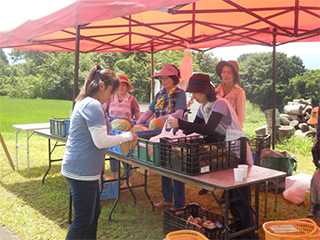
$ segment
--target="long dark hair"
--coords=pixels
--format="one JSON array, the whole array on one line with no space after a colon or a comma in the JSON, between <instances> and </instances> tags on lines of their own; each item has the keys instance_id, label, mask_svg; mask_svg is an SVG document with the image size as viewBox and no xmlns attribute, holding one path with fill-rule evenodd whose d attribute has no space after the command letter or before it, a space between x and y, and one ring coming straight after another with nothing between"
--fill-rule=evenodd
<instances>
[{"instance_id":1,"label":"long dark hair","mask_svg":"<svg viewBox=\"0 0 320 240\"><path fill-rule=\"evenodd\" d=\"M119 80L115 72L111 70L107 69L102 69L99 64L95 64L90 70L80 91L80 92L76 98L75 101L79 101L85 98L85 97L94 95L98 90L101 83L104 82L105 84L105 88L112 86L112 93L115 93L119 86L120 85Z\"/></svg>"},{"instance_id":2,"label":"long dark hair","mask_svg":"<svg viewBox=\"0 0 320 240\"><path fill-rule=\"evenodd\" d=\"M213 87L210 83L210 91L211 89L210 93L206 94L207 96L207 100L210 102L212 102L216 101L217 98L216 97L215 89L214 86Z\"/></svg>"}]
</instances>

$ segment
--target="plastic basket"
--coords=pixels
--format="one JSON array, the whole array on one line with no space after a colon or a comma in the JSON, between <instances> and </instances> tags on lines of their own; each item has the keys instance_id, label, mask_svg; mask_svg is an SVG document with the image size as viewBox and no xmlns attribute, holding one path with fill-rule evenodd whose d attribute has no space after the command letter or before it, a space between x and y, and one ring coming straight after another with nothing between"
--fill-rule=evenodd
<instances>
[{"instance_id":1,"label":"plastic basket","mask_svg":"<svg viewBox=\"0 0 320 240\"><path fill-rule=\"evenodd\" d=\"M263 228L265 233L265 240L291 240L296 239L296 240L300 239L307 240L320 240L320 229L317 225L312 219L306 218L302 218L300 219L296 219L285 221L273 221L267 222L263 224Z\"/></svg>"},{"instance_id":2,"label":"plastic basket","mask_svg":"<svg viewBox=\"0 0 320 240\"><path fill-rule=\"evenodd\" d=\"M160 143L158 142L153 142L149 141L150 138L157 135L161 133L161 129L156 129L158 130L151 130L147 131L137 132L139 138L136 144L136 147L132 150L131 155L132 158L157 166L161 165L160 164Z\"/></svg>"},{"instance_id":3,"label":"plastic basket","mask_svg":"<svg viewBox=\"0 0 320 240\"><path fill-rule=\"evenodd\" d=\"M225 220L224 216L210 211L200 207L197 203L192 203L181 209L173 210L165 210L163 214L163 233L167 234L174 231L181 230L189 230L198 231L209 239L224 239L225 235ZM190 214L194 218L198 217L202 219L210 220L218 226L212 229L192 223L188 221ZM240 219L236 218L229 218L229 222L228 231L230 233L237 231Z\"/></svg>"},{"instance_id":4,"label":"plastic basket","mask_svg":"<svg viewBox=\"0 0 320 240\"><path fill-rule=\"evenodd\" d=\"M66 118L50 118L50 133L54 135L65 137L68 137L70 124L70 119Z\"/></svg>"},{"instance_id":5,"label":"plastic basket","mask_svg":"<svg viewBox=\"0 0 320 240\"><path fill-rule=\"evenodd\" d=\"M177 230L179 231L174 231L167 234L166 236L166 240L209 240L209 239L200 233L196 231L190 230Z\"/></svg>"},{"instance_id":6,"label":"plastic basket","mask_svg":"<svg viewBox=\"0 0 320 240\"><path fill-rule=\"evenodd\" d=\"M100 200L115 199L117 197L118 183L117 181L112 181L108 182L104 182L103 185L103 189L100 195ZM99 185L99 189L101 186L101 182Z\"/></svg>"},{"instance_id":7,"label":"plastic basket","mask_svg":"<svg viewBox=\"0 0 320 240\"><path fill-rule=\"evenodd\" d=\"M266 148L270 148L271 135L250 135L246 137L248 138L248 143L252 152L254 155L258 155L260 158L261 150Z\"/></svg>"},{"instance_id":8,"label":"plastic basket","mask_svg":"<svg viewBox=\"0 0 320 240\"><path fill-rule=\"evenodd\" d=\"M195 175L227 169L237 167L238 164L246 163L246 138L241 138L237 140L207 143L207 139L202 136L190 136L192 137L174 138L171 139L167 138L160 138L160 166L178 172L189 175Z\"/></svg>"}]
</instances>

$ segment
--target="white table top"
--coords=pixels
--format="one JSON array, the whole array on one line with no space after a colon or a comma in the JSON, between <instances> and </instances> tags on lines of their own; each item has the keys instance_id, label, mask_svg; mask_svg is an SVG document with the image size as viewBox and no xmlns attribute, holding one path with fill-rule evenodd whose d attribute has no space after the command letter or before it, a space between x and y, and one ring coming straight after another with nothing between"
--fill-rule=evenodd
<instances>
[{"instance_id":1,"label":"white table top","mask_svg":"<svg viewBox=\"0 0 320 240\"><path fill-rule=\"evenodd\" d=\"M14 128L25 131L31 131L39 129L50 129L50 124L49 122L47 123L41 123L25 124L13 125Z\"/></svg>"}]
</instances>

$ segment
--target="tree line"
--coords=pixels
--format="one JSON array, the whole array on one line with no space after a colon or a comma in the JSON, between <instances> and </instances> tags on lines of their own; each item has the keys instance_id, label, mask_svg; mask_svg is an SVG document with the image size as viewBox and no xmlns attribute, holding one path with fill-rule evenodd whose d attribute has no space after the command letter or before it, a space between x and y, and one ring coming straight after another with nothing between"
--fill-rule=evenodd
<instances>
[{"instance_id":1,"label":"tree line","mask_svg":"<svg viewBox=\"0 0 320 240\"><path fill-rule=\"evenodd\" d=\"M0 95L15 98L31 98L54 99L72 100L74 77L74 53L64 52L53 52L18 50L13 50L10 54L10 58L16 64L10 65L5 53L0 48ZM79 89L80 89L90 68L96 63L122 74L126 74L135 88L131 93L140 102L150 102L151 83L150 79L151 69L151 54L144 52L122 52L120 53L80 53L79 68ZM314 106L320 102L320 70L309 70L305 68L301 59L297 56L288 57L285 53L278 52L276 56L276 107L281 112L287 102L298 98L311 99ZM251 103L256 104L263 110L272 109L272 83L273 79L272 52L266 53L253 53L240 55L237 60L241 79L240 86L246 91L246 97ZM215 67L219 60L212 52L200 52L192 51L193 71L209 75L216 88L223 81L215 74ZM155 53L155 70L160 70L163 64L173 64L179 67L185 55L185 51L163 51Z\"/></svg>"}]
</instances>

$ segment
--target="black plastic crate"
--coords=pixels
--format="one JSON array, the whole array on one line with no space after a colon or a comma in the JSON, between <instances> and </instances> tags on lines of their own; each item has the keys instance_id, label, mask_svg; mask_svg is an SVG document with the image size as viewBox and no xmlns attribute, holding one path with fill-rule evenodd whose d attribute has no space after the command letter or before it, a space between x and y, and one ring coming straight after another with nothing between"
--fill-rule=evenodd
<instances>
[{"instance_id":1,"label":"black plastic crate","mask_svg":"<svg viewBox=\"0 0 320 240\"><path fill-rule=\"evenodd\" d=\"M249 135L251 136L247 136L248 140L248 143L252 152L252 154L256 155L260 155L262 149L268 149L270 148L271 136L272 135Z\"/></svg>"},{"instance_id":2,"label":"black plastic crate","mask_svg":"<svg viewBox=\"0 0 320 240\"><path fill-rule=\"evenodd\" d=\"M198 204L193 203L186 206L185 208L176 210L165 210L163 216L163 232L165 235L173 231L189 229L190 230L194 230L200 232L210 239L224 239L225 225L225 221L224 216L210 211L200 207ZM192 223L188 220L191 215L194 218L198 217L202 220L209 220L215 223L216 227L212 229L205 227L201 225ZM229 223L228 230L230 234L237 231L239 225L240 219L236 218L230 218Z\"/></svg>"},{"instance_id":3,"label":"black plastic crate","mask_svg":"<svg viewBox=\"0 0 320 240\"><path fill-rule=\"evenodd\" d=\"M173 138L174 139L164 138L160 138L160 166L169 169L189 175L196 175L237 167L238 164L246 163L246 153L247 141L245 137L237 140L207 143L207 139L202 136L191 136L193 137Z\"/></svg>"}]
</instances>

